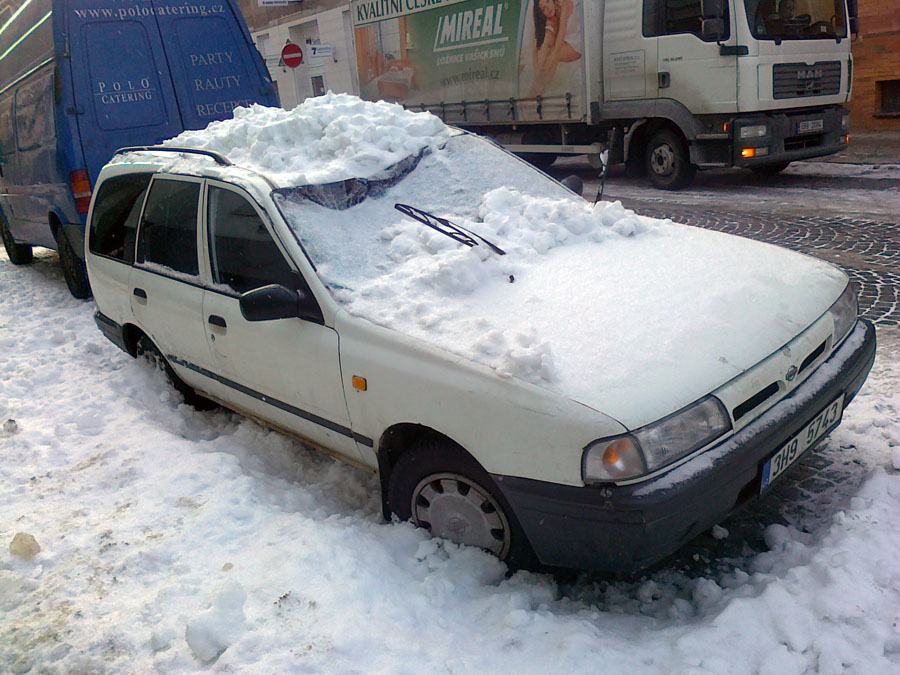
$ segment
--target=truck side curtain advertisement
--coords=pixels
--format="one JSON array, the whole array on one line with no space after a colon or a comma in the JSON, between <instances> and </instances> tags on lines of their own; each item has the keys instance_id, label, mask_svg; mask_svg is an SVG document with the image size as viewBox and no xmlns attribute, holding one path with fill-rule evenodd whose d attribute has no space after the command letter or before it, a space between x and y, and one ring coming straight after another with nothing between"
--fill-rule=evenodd
<instances>
[{"instance_id":1,"label":"truck side curtain advertisement","mask_svg":"<svg viewBox=\"0 0 900 675\"><path fill-rule=\"evenodd\" d=\"M364 99L394 101L413 109L426 108L449 119L499 121L581 118L584 83L584 37L581 18L583 0L354 0L352 6L360 87Z\"/></svg>"}]
</instances>

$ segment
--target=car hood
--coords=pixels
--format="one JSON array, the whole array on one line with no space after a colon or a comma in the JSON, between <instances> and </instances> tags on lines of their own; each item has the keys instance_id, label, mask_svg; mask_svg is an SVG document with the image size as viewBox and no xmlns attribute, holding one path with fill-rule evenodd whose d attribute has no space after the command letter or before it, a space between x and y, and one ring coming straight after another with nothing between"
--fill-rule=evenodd
<instances>
[{"instance_id":1,"label":"car hood","mask_svg":"<svg viewBox=\"0 0 900 675\"><path fill-rule=\"evenodd\" d=\"M670 414L713 391L783 347L825 313L846 287L847 275L830 264L782 248L726 234L680 225L668 225L651 236L605 240L602 246L564 247L549 253L543 263L515 282L522 284L514 295L482 300L513 317L527 315L532 332L549 339L554 375L549 386L562 394L613 417L632 430ZM534 302L548 293L566 302Z\"/></svg>"}]
</instances>

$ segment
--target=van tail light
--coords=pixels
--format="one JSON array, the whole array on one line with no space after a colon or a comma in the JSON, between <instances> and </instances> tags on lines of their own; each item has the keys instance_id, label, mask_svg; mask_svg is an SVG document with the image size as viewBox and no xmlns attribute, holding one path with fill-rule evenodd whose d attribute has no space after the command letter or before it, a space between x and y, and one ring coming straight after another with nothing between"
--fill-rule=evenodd
<instances>
[{"instance_id":1,"label":"van tail light","mask_svg":"<svg viewBox=\"0 0 900 675\"><path fill-rule=\"evenodd\" d=\"M87 171L82 169L70 172L70 183L77 210L80 215L86 215L89 209L91 197L91 187L89 177Z\"/></svg>"}]
</instances>

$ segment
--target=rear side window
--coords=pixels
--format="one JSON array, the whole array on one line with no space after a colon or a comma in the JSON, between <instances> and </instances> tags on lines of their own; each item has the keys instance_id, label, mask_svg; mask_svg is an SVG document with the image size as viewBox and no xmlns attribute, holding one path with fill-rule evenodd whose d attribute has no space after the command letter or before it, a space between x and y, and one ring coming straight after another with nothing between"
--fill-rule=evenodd
<instances>
[{"instance_id":1,"label":"rear side window","mask_svg":"<svg viewBox=\"0 0 900 675\"><path fill-rule=\"evenodd\" d=\"M208 221L213 278L216 283L226 285L240 293L271 284L279 284L292 289L300 289L299 275L291 269L254 207L242 196L232 191L210 186L208 196Z\"/></svg>"},{"instance_id":2,"label":"rear side window","mask_svg":"<svg viewBox=\"0 0 900 675\"><path fill-rule=\"evenodd\" d=\"M102 183L96 197L91 218L89 246L92 253L110 257L129 263L134 262L135 248L135 237L141 209L150 180L151 174L128 174L109 178Z\"/></svg>"},{"instance_id":3,"label":"rear side window","mask_svg":"<svg viewBox=\"0 0 900 675\"><path fill-rule=\"evenodd\" d=\"M176 180L159 179L152 182L140 228L137 258L138 262L160 265L173 271L194 276L199 274L197 250L197 218L200 183Z\"/></svg>"}]
</instances>

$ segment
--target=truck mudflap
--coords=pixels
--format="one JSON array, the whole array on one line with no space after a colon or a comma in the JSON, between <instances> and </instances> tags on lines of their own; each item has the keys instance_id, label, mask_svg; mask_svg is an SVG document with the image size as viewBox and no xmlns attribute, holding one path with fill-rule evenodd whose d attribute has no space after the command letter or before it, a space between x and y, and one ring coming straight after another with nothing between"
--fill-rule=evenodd
<instances>
[{"instance_id":1,"label":"truck mudflap","mask_svg":"<svg viewBox=\"0 0 900 675\"><path fill-rule=\"evenodd\" d=\"M848 132L846 121L847 112L843 107L835 106L827 108L797 112L763 113L736 118L732 124L733 152L732 161L734 166L752 168L830 155L847 148Z\"/></svg>"}]
</instances>

